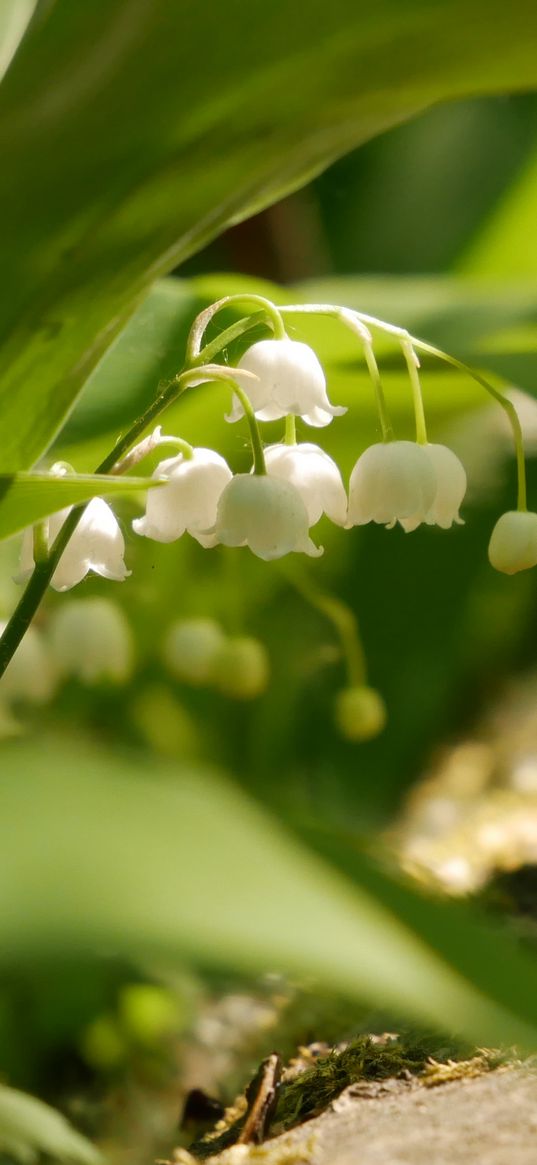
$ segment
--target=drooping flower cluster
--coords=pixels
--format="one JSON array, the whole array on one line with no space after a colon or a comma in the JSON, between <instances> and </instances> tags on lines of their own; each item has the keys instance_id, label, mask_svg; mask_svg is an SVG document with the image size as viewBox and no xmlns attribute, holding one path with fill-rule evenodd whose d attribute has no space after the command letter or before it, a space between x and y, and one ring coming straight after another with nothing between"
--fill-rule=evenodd
<instances>
[{"instance_id":1,"label":"drooping flower cluster","mask_svg":"<svg viewBox=\"0 0 537 1165\"><path fill-rule=\"evenodd\" d=\"M245 416L250 426L254 463L251 473L234 474L222 456L209 448L187 446L183 440L162 437L159 430L139 446L149 449L169 441L179 443L182 451L158 463L152 475L159 487L148 491L144 516L133 521L134 533L161 542L171 542L188 533L203 547L249 547L254 555L268 561L294 552L317 558L323 552L308 533L324 514L339 527L350 528L372 522L413 532L421 525L448 528L463 521L459 512L466 492L466 473L457 455L445 445L427 442L424 421L419 429L420 404L416 407L417 359L407 336L403 343L413 389L419 441L395 440L383 422L383 405L379 404L384 440L365 449L357 459L350 475L348 498L338 466L320 446L307 441L295 441L295 418L312 427L321 429L347 410L330 402L324 372L314 351L307 344L282 336L252 343L234 369L208 365L191 384L210 379L209 371L231 383L234 404L226 420L234 422ZM56 567L51 585L65 591L83 579L89 571L120 581L126 577L123 534L108 504L97 498L90 503ZM537 563L537 515L520 510L502 516L493 533L489 550L490 562L509 574ZM270 422L287 419L283 443L272 443L263 448L257 422ZM27 531L23 543L20 578L27 577L33 566L32 534ZM50 546L70 511L64 510L48 519L48 538ZM372 356L368 363L374 379L376 365Z\"/></svg>"},{"instance_id":2,"label":"drooping flower cluster","mask_svg":"<svg viewBox=\"0 0 537 1165\"><path fill-rule=\"evenodd\" d=\"M466 489L466 474L454 452L442 445L395 441L373 445L359 457L351 474L348 500L339 468L316 443L291 443L271 444L264 449L265 473L233 475L222 458L208 450L193 449L189 460L183 454L158 464L153 477L167 479L164 487L148 495L146 516L133 524L136 532L165 542L179 536L186 530L203 545L248 546L255 555L268 561L296 551L314 557L322 553L308 534L324 513L336 526L349 527L375 521L392 527L397 521L409 532L422 523L448 528L460 520L459 509ZM304 423L320 428L347 410L330 404L323 370L314 352L306 344L286 338L255 342L238 363L237 378L246 370L258 378L248 385L248 395L257 420L270 421L284 417L300 417ZM239 400L227 420L236 421L245 413Z\"/></svg>"}]
</instances>

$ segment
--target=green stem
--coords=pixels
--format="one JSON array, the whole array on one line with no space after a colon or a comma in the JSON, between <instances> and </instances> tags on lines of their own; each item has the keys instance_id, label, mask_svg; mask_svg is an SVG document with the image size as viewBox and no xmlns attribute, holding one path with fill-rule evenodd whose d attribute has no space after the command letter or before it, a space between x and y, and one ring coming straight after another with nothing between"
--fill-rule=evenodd
<instances>
[{"instance_id":1,"label":"green stem","mask_svg":"<svg viewBox=\"0 0 537 1165\"><path fill-rule=\"evenodd\" d=\"M401 345L408 371L412 389L413 405L415 417L416 435L417 444L424 445L428 444L422 393L419 375L417 358L410 340L402 340Z\"/></svg>"},{"instance_id":2,"label":"green stem","mask_svg":"<svg viewBox=\"0 0 537 1165\"><path fill-rule=\"evenodd\" d=\"M371 342L363 340L364 355L370 376L374 387L376 403L383 439L384 442L392 441L394 437L393 429L387 408L380 375L376 359Z\"/></svg>"},{"instance_id":3,"label":"green stem","mask_svg":"<svg viewBox=\"0 0 537 1165\"><path fill-rule=\"evenodd\" d=\"M264 320L264 313L260 312L248 317L244 317L219 334L216 338L201 349L197 357L193 358L190 366L195 367L201 364L209 363L228 346L248 331L262 324Z\"/></svg>"},{"instance_id":4,"label":"green stem","mask_svg":"<svg viewBox=\"0 0 537 1165\"><path fill-rule=\"evenodd\" d=\"M358 621L350 607L340 599L319 590L309 579L295 573L295 568L281 562L280 570L303 598L330 621L338 636L344 657L350 686L361 686L367 684L367 670L365 654L360 635Z\"/></svg>"},{"instance_id":5,"label":"green stem","mask_svg":"<svg viewBox=\"0 0 537 1165\"><path fill-rule=\"evenodd\" d=\"M308 304L306 305L285 305L280 308L282 314L290 313L295 314L320 314L334 318L341 322L359 338L362 344L367 368L374 387L376 404L381 428L383 441L387 442L393 440L394 434L383 390L380 374L372 346L372 338L368 329L357 317L357 313L350 309L338 305L322 304Z\"/></svg>"},{"instance_id":6,"label":"green stem","mask_svg":"<svg viewBox=\"0 0 537 1165\"><path fill-rule=\"evenodd\" d=\"M48 538L49 528L48 519L44 519L34 524L33 529L33 553L34 563L44 562L47 559L49 550L48 543Z\"/></svg>"},{"instance_id":7,"label":"green stem","mask_svg":"<svg viewBox=\"0 0 537 1165\"><path fill-rule=\"evenodd\" d=\"M416 349L444 361L475 380L499 403L506 413L513 433L517 465L518 489L518 509L523 511L527 510L527 495L525 461L522 431L515 406L480 373L456 358L433 346L410 335L406 329L385 322L366 313L338 307L334 305L319 304L317 305L287 305L281 308L282 313L319 313L336 316L343 319L343 315L354 317L356 324L366 329L372 327L394 337L401 343L409 343Z\"/></svg>"},{"instance_id":8,"label":"green stem","mask_svg":"<svg viewBox=\"0 0 537 1165\"><path fill-rule=\"evenodd\" d=\"M294 414L290 414L286 416L285 423L285 434L284 441L286 445L293 446L297 444L296 429L296 418Z\"/></svg>"},{"instance_id":9,"label":"green stem","mask_svg":"<svg viewBox=\"0 0 537 1165\"><path fill-rule=\"evenodd\" d=\"M44 597L57 565L86 508L86 503L73 507L63 524L45 559L36 563L34 570L16 607L10 618L0 639L0 678L4 672L34 617ZM95 474L104 474L113 472L118 463L149 425L189 387L191 381L199 380L200 368L184 370L170 383L166 385L155 400L135 422L95 470ZM210 379L219 380L229 383L241 401L249 424L256 473L266 473L263 450L257 422L250 401L243 389L234 382L230 371L219 365L209 365L203 370L210 374Z\"/></svg>"},{"instance_id":10,"label":"green stem","mask_svg":"<svg viewBox=\"0 0 537 1165\"><path fill-rule=\"evenodd\" d=\"M518 489L517 509L521 511L527 511L527 496L526 473L523 436L519 418L515 406L502 392L498 390L480 373L456 358L425 342L412 338L412 345L427 354L442 360L469 376L484 388L503 408L508 418L512 430L516 454Z\"/></svg>"},{"instance_id":11,"label":"green stem","mask_svg":"<svg viewBox=\"0 0 537 1165\"><path fill-rule=\"evenodd\" d=\"M256 308L260 309L272 328L275 339L286 339L286 332L280 312L272 302L264 297L253 294L246 293L227 296L212 304L198 315L189 333L186 350L186 362L190 367L199 355L203 336L208 325L217 313L222 309L241 303L253 304Z\"/></svg>"},{"instance_id":12,"label":"green stem","mask_svg":"<svg viewBox=\"0 0 537 1165\"><path fill-rule=\"evenodd\" d=\"M243 408L249 428L250 438L254 464L254 471L256 475L267 475L264 453L259 428L255 413L249 398L240 385L231 378L228 373L227 378L236 396L237 396ZM222 381L226 379L225 377L221 377Z\"/></svg>"}]
</instances>

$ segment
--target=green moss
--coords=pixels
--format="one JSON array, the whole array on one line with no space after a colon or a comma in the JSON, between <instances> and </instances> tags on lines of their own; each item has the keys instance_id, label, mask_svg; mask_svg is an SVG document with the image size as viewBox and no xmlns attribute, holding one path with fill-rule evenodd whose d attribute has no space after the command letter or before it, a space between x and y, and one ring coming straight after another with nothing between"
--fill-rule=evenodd
<instances>
[{"instance_id":1,"label":"green moss","mask_svg":"<svg viewBox=\"0 0 537 1165\"><path fill-rule=\"evenodd\" d=\"M398 1078L421 1073L431 1058L444 1060L449 1056L465 1054L461 1046L457 1048L442 1046L439 1037L422 1037L403 1034L381 1043L366 1035L356 1037L343 1051L334 1051L316 1061L314 1065L282 1085L274 1126L281 1132L309 1119L323 1110L348 1086L359 1081L378 1081L390 1078Z\"/></svg>"}]
</instances>

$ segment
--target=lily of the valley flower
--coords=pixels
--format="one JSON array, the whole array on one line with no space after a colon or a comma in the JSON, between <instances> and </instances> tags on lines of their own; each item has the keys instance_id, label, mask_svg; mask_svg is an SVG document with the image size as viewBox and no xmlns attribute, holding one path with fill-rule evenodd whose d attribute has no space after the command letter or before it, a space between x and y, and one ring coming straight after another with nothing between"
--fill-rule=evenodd
<instances>
[{"instance_id":1,"label":"lily of the valley flower","mask_svg":"<svg viewBox=\"0 0 537 1165\"><path fill-rule=\"evenodd\" d=\"M87 506L52 576L51 585L57 591L69 590L83 580L90 571L110 580L123 581L130 573L126 568L124 561L125 543L120 527L109 505L101 498L93 498ZM23 582L34 568L33 543L33 531L29 529L24 532L21 553L18 580ZM53 543L70 512L70 507L50 516L48 520L48 548Z\"/></svg>"},{"instance_id":2,"label":"lily of the valley flower","mask_svg":"<svg viewBox=\"0 0 537 1165\"><path fill-rule=\"evenodd\" d=\"M217 541L227 546L235 547L248 545L255 555L265 560L272 560L293 552L302 552L314 558L322 554L322 548L317 548L308 535L308 514L304 503L297 489L288 482L266 475L241 474L234 477L225 488L219 501L214 535Z\"/></svg>"},{"instance_id":3,"label":"lily of the valley flower","mask_svg":"<svg viewBox=\"0 0 537 1165\"><path fill-rule=\"evenodd\" d=\"M89 685L105 681L124 684L133 671L133 637L128 623L121 609L113 602L105 598L93 597L68 601L56 609L51 618L49 630L51 650L59 671L65 675L73 675Z\"/></svg>"},{"instance_id":4,"label":"lily of the valley flower","mask_svg":"<svg viewBox=\"0 0 537 1165\"><path fill-rule=\"evenodd\" d=\"M286 338L259 341L251 346L242 357L235 371L247 371L258 379L249 379L245 387L257 417L260 421L272 421L290 414L301 416L306 423L314 427L322 427L330 423L333 417L344 414L347 410L343 407L332 406L328 399L324 372L314 351L304 343ZM234 400L232 412L226 419L231 422L239 420L243 415L242 404Z\"/></svg>"},{"instance_id":5,"label":"lily of the valley flower","mask_svg":"<svg viewBox=\"0 0 537 1165\"><path fill-rule=\"evenodd\" d=\"M321 449L316 445L308 443L300 443L295 445L278 444L265 448L265 459L268 475L290 482L298 491L306 507L309 525L314 525L324 513L337 525L345 526L347 514L347 498L340 472L334 461Z\"/></svg>"},{"instance_id":6,"label":"lily of the valley flower","mask_svg":"<svg viewBox=\"0 0 537 1165\"><path fill-rule=\"evenodd\" d=\"M187 531L205 548L214 546L217 540L214 534L206 532L215 525L218 502L224 488L231 479L232 473L223 457L212 450L204 448L193 448L191 457L186 457L181 453L159 463L153 474L154 479L168 479L162 487L148 491L145 517L133 521L133 529L140 535L165 543L178 539Z\"/></svg>"},{"instance_id":7,"label":"lily of the valley flower","mask_svg":"<svg viewBox=\"0 0 537 1165\"><path fill-rule=\"evenodd\" d=\"M510 575L537 565L537 512L510 511L503 514L496 523L489 542L488 554L491 565L497 570Z\"/></svg>"},{"instance_id":8,"label":"lily of the valley flower","mask_svg":"<svg viewBox=\"0 0 537 1165\"><path fill-rule=\"evenodd\" d=\"M437 525L444 529L450 529L453 523L464 524L459 514L459 508L465 496L467 483L465 471L458 457L445 445L428 443L422 447L432 465L436 478L436 492L432 505L424 512L417 511L412 517L399 519L402 526L408 532L414 530L422 523L429 525Z\"/></svg>"},{"instance_id":9,"label":"lily of the valley flower","mask_svg":"<svg viewBox=\"0 0 537 1165\"><path fill-rule=\"evenodd\" d=\"M347 526L362 525L371 521L392 527L397 520L412 519L417 515L422 515L419 520L431 510L437 490L437 477L431 460L424 447L409 441L394 441L372 445L358 458L350 478L348 519Z\"/></svg>"}]
</instances>

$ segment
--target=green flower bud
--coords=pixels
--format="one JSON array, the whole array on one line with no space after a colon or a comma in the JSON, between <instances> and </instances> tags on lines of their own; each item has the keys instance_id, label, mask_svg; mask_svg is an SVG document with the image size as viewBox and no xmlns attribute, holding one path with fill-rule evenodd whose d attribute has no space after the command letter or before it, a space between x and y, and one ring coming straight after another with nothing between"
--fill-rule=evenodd
<instances>
[{"instance_id":1,"label":"green flower bud","mask_svg":"<svg viewBox=\"0 0 537 1165\"><path fill-rule=\"evenodd\" d=\"M378 691L365 685L351 687L340 690L336 696L334 712L336 726L343 737L348 740L357 742L371 739L377 736L384 728L387 716L384 700Z\"/></svg>"},{"instance_id":2,"label":"green flower bud","mask_svg":"<svg viewBox=\"0 0 537 1165\"><path fill-rule=\"evenodd\" d=\"M122 1029L126 1031L129 1037L138 1043L152 1046L181 1027L181 1018L178 1002L169 990L158 985L147 983L133 983L124 985L121 991L119 1001L119 1013Z\"/></svg>"},{"instance_id":3,"label":"green flower bud","mask_svg":"<svg viewBox=\"0 0 537 1165\"><path fill-rule=\"evenodd\" d=\"M163 646L163 658L170 671L176 678L196 686L202 686L213 682L215 663L226 642L225 635L219 624L213 619L201 617L184 619L176 622L169 627Z\"/></svg>"},{"instance_id":4,"label":"green flower bud","mask_svg":"<svg viewBox=\"0 0 537 1165\"><path fill-rule=\"evenodd\" d=\"M510 575L537 565L537 513L522 511L510 511L505 513L498 519L491 535L488 552L491 565L497 570Z\"/></svg>"},{"instance_id":5,"label":"green flower bud","mask_svg":"<svg viewBox=\"0 0 537 1165\"><path fill-rule=\"evenodd\" d=\"M246 700L256 698L266 689L269 678L269 659L263 643L252 637L240 637L227 640L218 656L215 668L215 683L221 693L233 699Z\"/></svg>"}]
</instances>

